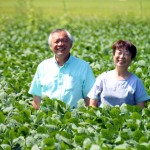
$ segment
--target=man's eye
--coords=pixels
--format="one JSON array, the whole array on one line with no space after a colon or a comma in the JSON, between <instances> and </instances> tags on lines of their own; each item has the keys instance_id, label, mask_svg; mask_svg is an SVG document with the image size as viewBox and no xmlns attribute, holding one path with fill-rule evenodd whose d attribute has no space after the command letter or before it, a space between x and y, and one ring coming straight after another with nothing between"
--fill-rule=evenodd
<instances>
[{"instance_id":1,"label":"man's eye","mask_svg":"<svg viewBox=\"0 0 150 150\"><path fill-rule=\"evenodd\" d=\"M68 42L68 39L63 39L65 40L61 40L64 42Z\"/></svg>"},{"instance_id":2,"label":"man's eye","mask_svg":"<svg viewBox=\"0 0 150 150\"><path fill-rule=\"evenodd\" d=\"M56 44L60 41L56 41L53 43L57 43Z\"/></svg>"}]
</instances>

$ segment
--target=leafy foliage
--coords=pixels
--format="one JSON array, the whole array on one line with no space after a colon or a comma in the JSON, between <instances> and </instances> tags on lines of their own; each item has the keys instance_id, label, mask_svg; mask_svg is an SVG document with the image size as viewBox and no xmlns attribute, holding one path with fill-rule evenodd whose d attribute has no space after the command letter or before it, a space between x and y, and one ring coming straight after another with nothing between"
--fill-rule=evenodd
<instances>
[{"instance_id":1,"label":"leafy foliage","mask_svg":"<svg viewBox=\"0 0 150 150\"><path fill-rule=\"evenodd\" d=\"M150 60L149 51L149 36L150 20L133 20L127 21L119 19L115 21L103 20L97 19L93 20L83 19L72 19L69 17L64 16L60 18L51 18L47 20L30 16L30 18L26 17L10 19L12 18L0 17L0 58L1 62L0 67L0 149L10 150L11 149L37 149L41 149L45 150L50 149L86 149L102 149L106 150L113 149L117 150L124 149L142 149L146 150L150 149L150 105L148 101L146 108L142 110L136 106L123 105L120 107L93 108L84 106L84 104L81 99L78 108L72 109L61 101L57 100L51 100L47 98L43 98L43 102L41 108L37 111L34 110L31 104L32 96L28 94L29 87L37 66L39 62L53 55L50 51L47 42L49 32L55 28L66 28L74 35L75 42L71 53L76 56L89 62L94 72L95 76L97 76L104 71L113 69L111 44L118 39L127 39L132 41L138 47L138 54L137 58L130 67L130 71L137 74L142 79L148 93L150 92L150 69L149 64Z\"/></svg>"},{"instance_id":2,"label":"leafy foliage","mask_svg":"<svg viewBox=\"0 0 150 150\"><path fill-rule=\"evenodd\" d=\"M88 149L94 147L102 148L107 149L119 148L124 149L130 149L133 147L143 147L147 149L150 147L150 131L149 133L150 123L149 125L150 118L149 113L144 113L149 111L146 107L142 110L137 106L132 106L132 111L130 106L125 104L120 107L116 106L117 107L95 108L82 106L75 109L70 110L70 107L61 101L57 100L51 100L48 98L44 98L41 108L37 111L32 109L31 105L24 107L23 100L19 100L19 104L16 108L15 105L9 109L9 112L14 112L9 115L5 115L5 109L1 109L1 116L5 117L4 121L0 125L0 143L2 148L10 147L12 149L18 148L23 149L32 149L36 146L40 149L84 149ZM8 102L13 103L14 100Z\"/></svg>"}]
</instances>

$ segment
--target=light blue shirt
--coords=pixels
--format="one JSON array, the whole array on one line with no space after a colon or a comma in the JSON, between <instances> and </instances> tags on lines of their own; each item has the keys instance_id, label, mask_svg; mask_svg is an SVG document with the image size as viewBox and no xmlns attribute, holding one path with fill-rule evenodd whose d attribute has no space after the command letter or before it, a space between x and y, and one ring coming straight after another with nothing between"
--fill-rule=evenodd
<instances>
[{"instance_id":1,"label":"light blue shirt","mask_svg":"<svg viewBox=\"0 0 150 150\"><path fill-rule=\"evenodd\" d=\"M115 79L114 75L113 70L111 71L105 72L98 76L94 85L88 95L91 99L98 100L99 100L99 104L102 108L105 104L112 106L118 105L122 105L124 103L132 105L135 105L140 102L145 101L150 99L150 97L147 93L142 82L138 77L133 74L127 79L125 80L119 80Z\"/></svg>"},{"instance_id":2,"label":"light blue shirt","mask_svg":"<svg viewBox=\"0 0 150 150\"><path fill-rule=\"evenodd\" d=\"M54 57L46 60L40 63L38 67L30 88L29 91L30 94L38 96L47 96L51 99L56 99L64 101L65 103L70 105L71 107L75 106L76 108L77 104L77 101L83 98L86 98L88 93L92 87L95 81L95 78L91 68L89 64L83 60L77 58L73 56L70 56L67 62L61 67L58 65Z\"/></svg>"}]
</instances>

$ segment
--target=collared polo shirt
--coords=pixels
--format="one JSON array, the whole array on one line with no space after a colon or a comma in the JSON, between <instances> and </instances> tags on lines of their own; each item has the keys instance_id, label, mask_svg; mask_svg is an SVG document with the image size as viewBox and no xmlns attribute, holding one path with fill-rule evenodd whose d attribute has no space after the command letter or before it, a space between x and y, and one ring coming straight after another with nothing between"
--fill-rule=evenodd
<instances>
[{"instance_id":1,"label":"collared polo shirt","mask_svg":"<svg viewBox=\"0 0 150 150\"><path fill-rule=\"evenodd\" d=\"M49 59L45 60L39 64L30 88L29 91L30 94L38 96L47 96L51 99L56 99L61 100L72 107L76 107L77 105L77 101L83 98L86 98L88 93L92 87L95 81L95 78L91 68L89 64L83 60L82 60L71 55L70 56L68 60L63 66L59 66L56 61L54 57Z\"/></svg>"}]
</instances>

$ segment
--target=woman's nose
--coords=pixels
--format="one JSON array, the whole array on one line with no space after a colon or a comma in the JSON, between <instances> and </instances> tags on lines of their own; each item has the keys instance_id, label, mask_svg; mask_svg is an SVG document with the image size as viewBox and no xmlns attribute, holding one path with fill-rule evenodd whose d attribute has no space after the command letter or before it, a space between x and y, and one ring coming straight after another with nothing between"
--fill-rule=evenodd
<instances>
[{"instance_id":1,"label":"woman's nose","mask_svg":"<svg viewBox=\"0 0 150 150\"><path fill-rule=\"evenodd\" d=\"M121 58L125 56L124 52L123 54L122 52L120 55Z\"/></svg>"}]
</instances>

